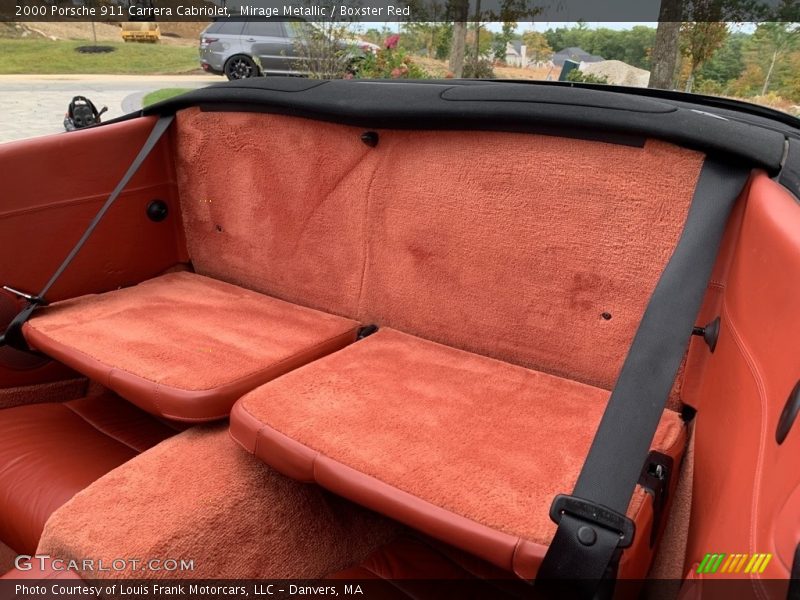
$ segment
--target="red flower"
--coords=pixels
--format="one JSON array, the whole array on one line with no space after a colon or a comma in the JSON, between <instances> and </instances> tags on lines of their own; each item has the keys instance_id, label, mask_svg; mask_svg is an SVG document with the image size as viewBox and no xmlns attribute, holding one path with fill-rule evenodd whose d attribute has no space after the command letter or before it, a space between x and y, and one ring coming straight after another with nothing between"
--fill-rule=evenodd
<instances>
[{"instance_id":1,"label":"red flower","mask_svg":"<svg viewBox=\"0 0 800 600\"><path fill-rule=\"evenodd\" d=\"M403 73L401 69L399 68L394 68L391 72L390 76L392 77L390 78L398 78L402 77Z\"/></svg>"},{"instance_id":2,"label":"red flower","mask_svg":"<svg viewBox=\"0 0 800 600\"><path fill-rule=\"evenodd\" d=\"M399 34L394 34L385 39L384 45L385 48L390 50L396 48L399 42L400 37Z\"/></svg>"}]
</instances>

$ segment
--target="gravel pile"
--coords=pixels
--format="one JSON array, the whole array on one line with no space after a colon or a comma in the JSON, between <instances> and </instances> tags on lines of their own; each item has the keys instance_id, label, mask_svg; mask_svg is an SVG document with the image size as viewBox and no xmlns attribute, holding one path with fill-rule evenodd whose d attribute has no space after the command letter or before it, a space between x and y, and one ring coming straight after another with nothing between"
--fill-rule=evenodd
<instances>
[{"instance_id":1,"label":"gravel pile","mask_svg":"<svg viewBox=\"0 0 800 600\"><path fill-rule=\"evenodd\" d=\"M581 72L606 77L609 84L637 87L647 87L650 75L649 71L635 67L618 60L608 60L592 63L581 63L580 68Z\"/></svg>"}]
</instances>

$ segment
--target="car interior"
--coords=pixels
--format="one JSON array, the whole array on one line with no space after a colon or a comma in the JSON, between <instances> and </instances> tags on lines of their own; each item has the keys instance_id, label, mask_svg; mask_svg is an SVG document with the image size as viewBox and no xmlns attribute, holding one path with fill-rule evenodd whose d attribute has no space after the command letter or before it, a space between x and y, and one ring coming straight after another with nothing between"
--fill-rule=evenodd
<instances>
[{"instance_id":1,"label":"car interior","mask_svg":"<svg viewBox=\"0 0 800 600\"><path fill-rule=\"evenodd\" d=\"M770 563L732 576L753 582L790 578L800 534L800 432L790 426L800 404L798 362L800 272L799 131L769 115L610 88L494 82L327 82L270 78L212 86L94 128L0 145L4 203L0 215L0 325L7 330L0 354L0 573L15 579L14 556L44 554L69 560L162 555L194 558L193 578L469 579L492 587L529 582L589 563L582 553L609 546L600 574L613 580L703 579L697 568L707 552L771 553ZM105 573L79 568L76 573L36 571L36 577L134 577L130 569ZM661 372L652 366L653 349L675 357ZM94 165L79 175L55 165ZM706 204L723 215L702 221ZM642 455L624 450L634 438ZM419 597L396 585L397 597ZM617 422L611 407L627 407ZM657 380L664 394L648 391Z\"/></svg>"}]
</instances>

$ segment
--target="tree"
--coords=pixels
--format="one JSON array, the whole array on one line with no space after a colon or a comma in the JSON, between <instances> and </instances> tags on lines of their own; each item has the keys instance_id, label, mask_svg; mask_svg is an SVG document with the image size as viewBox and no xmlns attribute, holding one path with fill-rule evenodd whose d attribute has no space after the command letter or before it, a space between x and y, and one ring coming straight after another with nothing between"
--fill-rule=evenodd
<instances>
[{"instance_id":1,"label":"tree","mask_svg":"<svg viewBox=\"0 0 800 600\"><path fill-rule=\"evenodd\" d=\"M374 28L370 28L360 36L364 40L377 45L381 46L386 38L391 34L390 30L384 26L381 30Z\"/></svg>"},{"instance_id":2,"label":"tree","mask_svg":"<svg viewBox=\"0 0 800 600\"><path fill-rule=\"evenodd\" d=\"M650 65L650 56L655 42L656 30L646 26L635 26L627 30L616 30L608 28L589 29L583 24L569 28L563 27L545 32L544 36L551 49L558 51L568 47L579 47L592 54L599 55L608 60L619 60L634 66L647 69Z\"/></svg>"},{"instance_id":3,"label":"tree","mask_svg":"<svg viewBox=\"0 0 800 600\"><path fill-rule=\"evenodd\" d=\"M548 43L556 52L568 47L580 47L587 51L591 51L586 47L591 46L589 39L591 36L591 31L580 25L572 27L559 27L555 29L549 29L545 34Z\"/></svg>"},{"instance_id":4,"label":"tree","mask_svg":"<svg viewBox=\"0 0 800 600\"><path fill-rule=\"evenodd\" d=\"M522 43L526 45L527 56L532 60L537 62L549 60L553 54L553 49L549 44L545 35L539 32L533 31L529 31L522 35Z\"/></svg>"},{"instance_id":5,"label":"tree","mask_svg":"<svg viewBox=\"0 0 800 600\"><path fill-rule=\"evenodd\" d=\"M723 44L728 34L728 25L724 22L707 20L709 21L695 21L682 23L680 29L680 46L682 54L688 58L689 70L685 90L687 92L691 92L693 87L695 75L699 68L708 61Z\"/></svg>"},{"instance_id":6,"label":"tree","mask_svg":"<svg viewBox=\"0 0 800 600\"><path fill-rule=\"evenodd\" d=\"M523 20L531 20L544 9L539 6L532 6L530 0L500 0L499 10L494 10L496 3L492 3L492 9L482 11L480 0L476 0L476 8L471 20L476 23L476 30L480 30L480 22L517 22ZM469 0L450 0L448 12L453 22L453 39L449 67L454 77L460 77L463 72L467 27L467 22L469 18ZM480 53L477 46L472 54L477 61ZM473 40L476 44L480 42L481 36L477 33Z\"/></svg>"},{"instance_id":7,"label":"tree","mask_svg":"<svg viewBox=\"0 0 800 600\"><path fill-rule=\"evenodd\" d=\"M655 42L650 56L651 68L651 74L648 87L662 89L672 89L674 85L675 74L679 50L680 23L682 16L682 9L681 0L661 0L658 25L655 38Z\"/></svg>"},{"instance_id":8,"label":"tree","mask_svg":"<svg viewBox=\"0 0 800 600\"><path fill-rule=\"evenodd\" d=\"M732 81L740 77L745 68L743 50L750 37L749 33L735 32L729 35L723 44L710 60L703 65L697 74L697 81L712 82L719 88L724 89Z\"/></svg>"},{"instance_id":9,"label":"tree","mask_svg":"<svg viewBox=\"0 0 800 600\"><path fill-rule=\"evenodd\" d=\"M494 58L500 60L505 60L507 44L513 40L516 36L516 31L517 23L513 21L503 23L501 32L494 35L493 50Z\"/></svg>"},{"instance_id":10,"label":"tree","mask_svg":"<svg viewBox=\"0 0 800 600\"><path fill-rule=\"evenodd\" d=\"M433 21L428 21L420 22L414 21L403 24L403 29L404 35L403 39L404 47L415 52L420 52L429 57L433 57L437 55L442 44L446 42L449 46L449 41L445 40L451 35L452 28L447 22Z\"/></svg>"},{"instance_id":11,"label":"tree","mask_svg":"<svg viewBox=\"0 0 800 600\"><path fill-rule=\"evenodd\" d=\"M467 24L469 12L469 0L451 0L450 4L448 8L453 20L453 33L449 65L449 69L454 78L462 78L464 62L466 42Z\"/></svg>"},{"instance_id":12,"label":"tree","mask_svg":"<svg viewBox=\"0 0 800 600\"><path fill-rule=\"evenodd\" d=\"M492 33L484 27L478 27L478 22L471 27L468 27L467 36L467 44L469 48L467 52L470 58L479 57L484 57L492 54L492 46L494 37Z\"/></svg>"},{"instance_id":13,"label":"tree","mask_svg":"<svg viewBox=\"0 0 800 600\"><path fill-rule=\"evenodd\" d=\"M795 23L773 22L765 22L759 24L751 39L749 51L750 55L758 57L754 62L760 63L764 76L761 95L766 95L775 72L776 67L782 59L800 46L800 27Z\"/></svg>"}]
</instances>

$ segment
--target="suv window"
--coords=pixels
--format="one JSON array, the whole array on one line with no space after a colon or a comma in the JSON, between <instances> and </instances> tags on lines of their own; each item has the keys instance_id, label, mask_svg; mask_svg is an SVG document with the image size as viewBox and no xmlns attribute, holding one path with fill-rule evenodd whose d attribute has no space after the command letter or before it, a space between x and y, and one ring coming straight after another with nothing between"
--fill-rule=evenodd
<instances>
[{"instance_id":1,"label":"suv window","mask_svg":"<svg viewBox=\"0 0 800 600\"><path fill-rule=\"evenodd\" d=\"M223 34L241 35L244 23L241 21L218 21L209 28L208 33Z\"/></svg>"},{"instance_id":2,"label":"suv window","mask_svg":"<svg viewBox=\"0 0 800 600\"><path fill-rule=\"evenodd\" d=\"M260 36L285 37L281 23L277 21L251 21L246 23L244 34L252 36Z\"/></svg>"},{"instance_id":3,"label":"suv window","mask_svg":"<svg viewBox=\"0 0 800 600\"><path fill-rule=\"evenodd\" d=\"M290 37L307 38L311 38L314 31L314 27L305 21L287 21L285 24L288 36Z\"/></svg>"}]
</instances>

